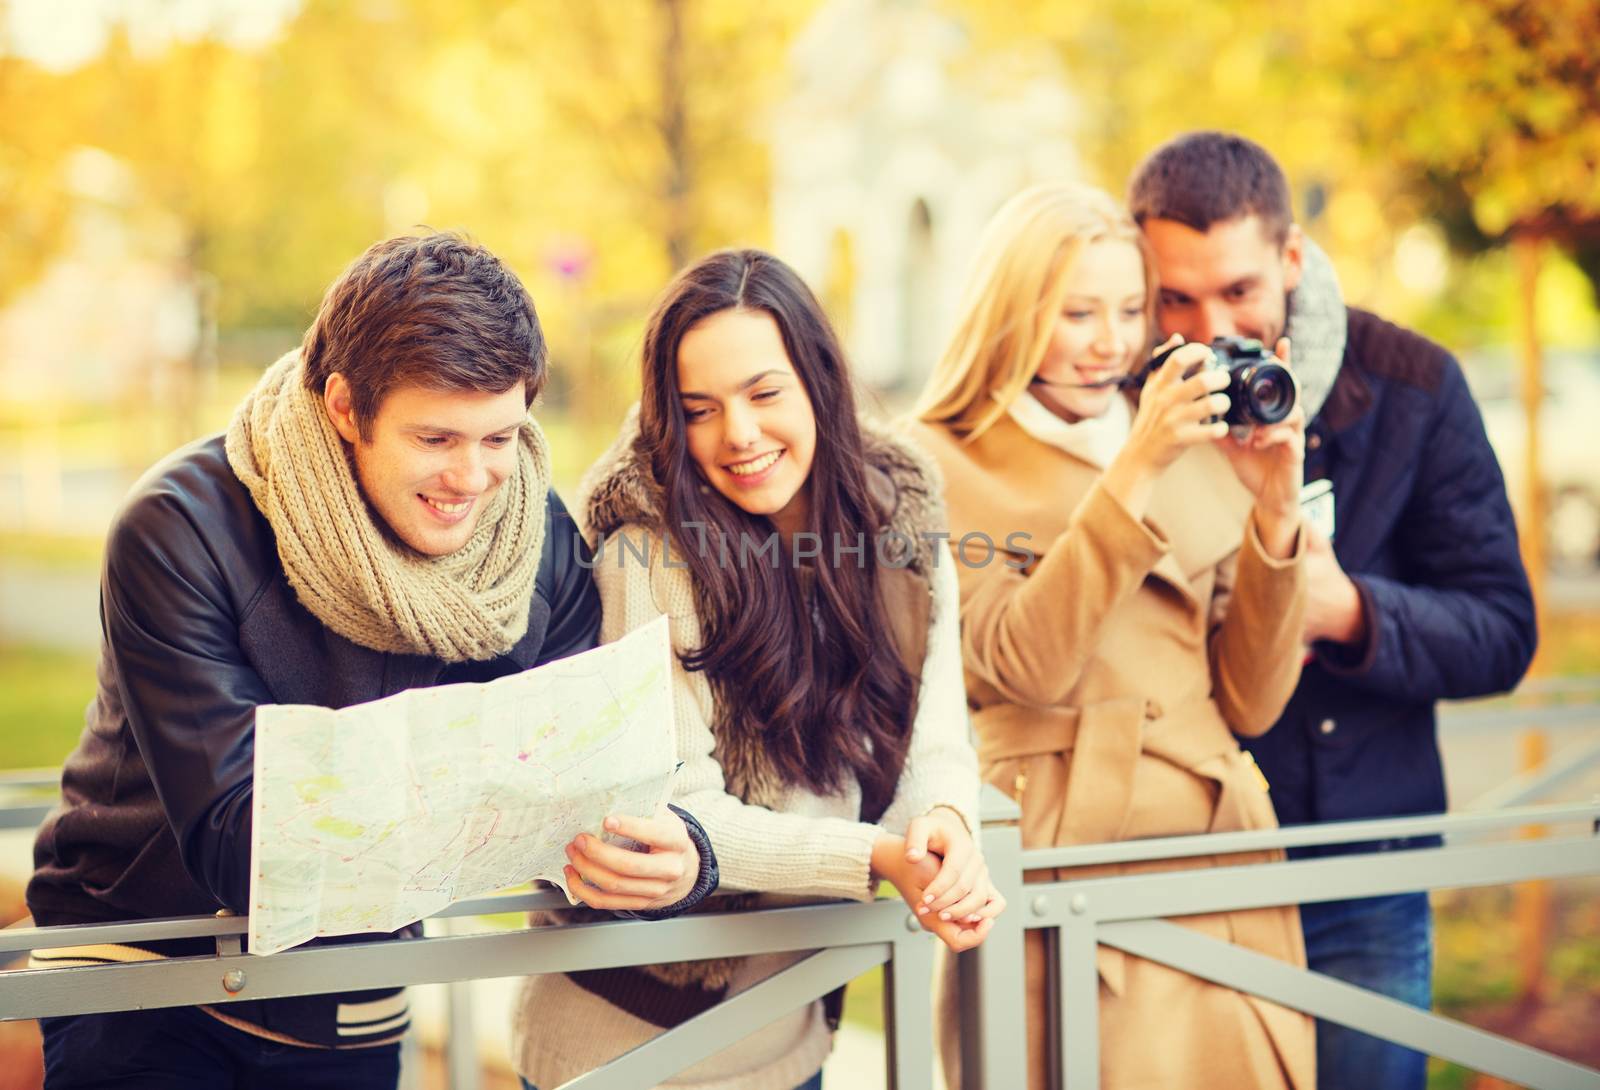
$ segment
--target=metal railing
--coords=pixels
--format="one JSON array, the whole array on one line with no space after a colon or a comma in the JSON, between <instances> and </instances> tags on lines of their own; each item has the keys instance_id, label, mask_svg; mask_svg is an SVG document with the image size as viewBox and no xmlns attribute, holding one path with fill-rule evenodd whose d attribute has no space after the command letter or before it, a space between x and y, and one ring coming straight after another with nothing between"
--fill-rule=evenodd
<instances>
[{"instance_id":1,"label":"metal railing","mask_svg":"<svg viewBox=\"0 0 1600 1090\"><path fill-rule=\"evenodd\" d=\"M1600 803L1503 807L1429 816L1023 851L1014 803L991 789L985 795L983 841L992 877L1012 904L981 949L960 957L964 1086L1006 1088L1027 1084L1022 936L1035 928L1053 933L1054 1065L1066 1090L1089 1090L1099 1081L1097 949L1100 943L1527 1086L1600 1088L1600 1072L1172 924L1169 917L1423 890L1600 874ZM620 922L453 933L474 916L565 906L558 893L498 895L459 903L433 919L428 937L404 942L302 948L262 958L241 953L244 919L207 917L0 931L0 960L37 948L200 936L215 940L216 954L159 961L0 973L0 1020L435 983L766 953L816 951L787 969L567 1085L586 1089L652 1086L878 965L884 966L887 1085L921 1090L932 1085L934 945L898 900L699 915L662 922ZM1441 847L1024 884L1024 871L1433 835L1446 837ZM25 793L56 782L53 773L0 777L0 827L32 824L39 804ZM469 1005L458 1001L452 1015L450 1063L454 1090L476 1087ZM1472 730L1524 725L1530 709L1451 712L1446 730L1465 719ZM1506 798L1533 798L1571 780L1573 769L1548 768L1499 792ZM1600 723L1600 703L1534 709L1549 727ZM1531 827L1547 832L1542 839L1483 844L1482 838ZM1561 762L1582 770L1599 761L1586 750Z\"/></svg>"},{"instance_id":2,"label":"metal railing","mask_svg":"<svg viewBox=\"0 0 1600 1090\"><path fill-rule=\"evenodd\" d=\"M1277 1003L1529 1087L1600 1087L1600 1073L1521 1044L1171 923L1171 917L1452 888L1600 874L1600 840L1593 834L1600 819L1600 801L1591 804L1536 806L1490 813L1467 813L1099 845L1024 851L1025 869L1060 868L1444 834L1452 840L1439 847L1030 884L1023 889L1024 927L1054 932L1053 988L1059 1025L1054 1061L1066 1090L1091 1090L1099 1081L1097 945L1102 944ZM1455 841L1498 831L1514 831L1530 824L1582 827L1575 835L1489 844L1462 844Z\"/></svg>"},{"instance_id":3,"label":"metal railing","mask_svg":"<svg viewBox=\"0 0 1600 1090\"><path fill-rule=\"evenodd\" d=\"M40 823L59 797L60 769L25 769L0 772L0 829L32 829Z\"/></svg>"}]
</instances>

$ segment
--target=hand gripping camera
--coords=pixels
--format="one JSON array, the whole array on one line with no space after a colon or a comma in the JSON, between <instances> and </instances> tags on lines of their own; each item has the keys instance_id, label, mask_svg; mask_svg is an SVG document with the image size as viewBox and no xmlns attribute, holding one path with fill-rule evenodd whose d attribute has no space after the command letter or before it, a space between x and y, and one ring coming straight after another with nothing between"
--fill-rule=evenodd
<instances>
[{"instance_id":1,"label":"hand gripping camera","mask_svg":"<svg viewBox=\"0 0 1600 1090\"><path fill-rule=\"evenodd\" d=\"M1210 345L1214 361L1208 365L1228 372L1229 384L1223 391L1230 398L1230 407L1222 419L1235 428L1275 424L1287 418L1294 408L1297 397L1296 385L1288 369L1257 340L1232 336L1216 337ZM1131 377L1140 385L1181 345L1176 345L1155 355L1143 369Z\"/></svg>"}]
</instances>

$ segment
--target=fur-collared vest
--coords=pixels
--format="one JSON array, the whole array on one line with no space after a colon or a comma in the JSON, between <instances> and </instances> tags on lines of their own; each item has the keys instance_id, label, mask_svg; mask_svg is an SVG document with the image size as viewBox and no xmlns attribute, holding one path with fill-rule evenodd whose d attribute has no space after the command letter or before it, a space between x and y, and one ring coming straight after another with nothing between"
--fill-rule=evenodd
<instances>
[{"instance_id":1,"label":"fur-collared vest","mask_svg":"<svg viewBox=\"0 0 1600 1090\"><path fill-rule=\"evenodd\" d=\"M878 594L897 649L914 682L920 677L927 646L932 601L931 568L948 557L935 558L946 526L941 477L933 461L905 440L865 421L861 422L869 490L880 515L881 555L890 562L878 567ZM614 536L642 530L657 539L673 536L672 548L680 557L699 542L681 539L666 517L664 492L654 478L633 411L612 448L589 470L580 486L578 504L586 537L597 552L597 563L615 563L614 554L625 546ZM671 1025L719 1001L741 959L722 958L648 966L644 973L671 990L665 993L640 980L639 971L623 969L570 974L583 987L657 1025ZM746 803L778 809L788 784L771 762L760 734L731 724L718 707L713 727L716 759L722 768L727 792ZM753 907L763 895L746 893L721 898L707 910L722 911ZM811 573L804 566L792 569L803 582ZM702 588L694 588L703 615ZM867 556L875 552L869 533Z\"/></svg>"}]
</instances>

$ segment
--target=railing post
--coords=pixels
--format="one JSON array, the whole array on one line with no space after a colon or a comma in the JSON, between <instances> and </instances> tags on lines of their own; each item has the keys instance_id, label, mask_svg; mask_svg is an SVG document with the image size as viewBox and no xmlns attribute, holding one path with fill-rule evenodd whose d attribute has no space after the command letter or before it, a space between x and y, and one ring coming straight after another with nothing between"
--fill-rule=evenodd
<instances>
[{"instance_id":1,"label":"railing post","mask_svg":"<svg viewBox=\"0 0 1600 1090\"><path fill-rule=\"evenodd\" d=\"M445 985L446 1032L442 1047L447 1090L480 1090L481 1072L477 1046L472 997L473 980L458 980ZM429 931L436 927L442 935L459 934L458 921L450 917L429 921Z\"/></svg>"},{"instance_id":2,"label":"railing post","mask_svg":"<svg viewBox=\"0 0 1600 1090\"><path fill-rule=\"evenodd\" d=\"M479 1090L481 1080L472 1004L472 981L458 981L447 984L448 1029L444 1047L448 1066L447 1074L448 1090Z\"/></svg>"},{"instance_id":3,"label":"railing post","mask_svg":"<svg viewBox=\"0 0 1600 1090\"><path fill-rule=\"evenodd\" d=\"M885 1049L888 1090L932 1090L934 1041L931 1002L934 960L934 938L922 930L920 923L908 911L906 924L908 935L891 943L891 955L884 968Z\"/></svg>"},{"instance_id":4,"label":"railing post","mask_svg":"<svg viewBox=\"0 0 1600 1090\"><path fill-rule=\"evenodd\" d=\"M415 1022L400 1041L400 1071L398 1090L422 1090L423 1084L422 1066L423 1062L419 1036Z\"/></svg>"},{"instance_id":5,"label":"railing post","mask_svg":"<svg viewBox=\"0 0 1600 1090\"><path fill-rule=\"evenodd\" d=\"M960 1022L963 1090L1025 1086L1027 1082L1027 1050L1025 1004L1024 918L1027 908L1022 877L1022 851L1019 826L1020 810L1011 799L992 786L984 786L982 800L982 845L991 880L1008 902L1007 910L999 917L982 946L956 958L961 1015Z\"/></svg>"},{"instance_id":6,"label":"railing post","mask_svg":"<svg viewBox=\"0 0 1600 1090\"><path fill-rule=\"evenodd\" d=\"M1080 905L1081 894L1070 894L1070 884L1067 888L1072 899L1071 914L1060 926L1057 951L1059 988L1059 1033L1063 1090L1098 1090L1100 1073L1098 1012L1099 984L1097 960L1096 922L1087 904Z\"/></svg>"}]
</instances>

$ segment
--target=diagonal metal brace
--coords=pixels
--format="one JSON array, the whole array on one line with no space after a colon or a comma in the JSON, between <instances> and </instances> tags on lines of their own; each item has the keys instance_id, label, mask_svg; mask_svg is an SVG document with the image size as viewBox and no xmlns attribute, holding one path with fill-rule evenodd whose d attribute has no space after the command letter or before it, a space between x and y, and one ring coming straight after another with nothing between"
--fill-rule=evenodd
<instances>
[{"instance_id":1,"label":"diagonal metal brace","mask_svg":"<svg viewBox=\"0 0 1600 1090\"><path fill-rule=\"evenodd\" d=\"M1097 935L1099 942L1194 975L1369 1034L1538 1090L1600 1090L1600 1072L1428 1011L1197 932L1173 923L1157 920L1102 924Z\"/></svg>"},{"instance_id":2,"label":"diagonal metal brace","mask_svg":"<svg viewBox=\"0 0 1600 1090\"><path fill-rule=\"evenodd\" d=\"M891 943L824 949L633 1049L601 1067L563 1085L562 1090L644 1090L739 1041L787 1013L818 998L890 959Z\"/></svg>"}]
</instances>

